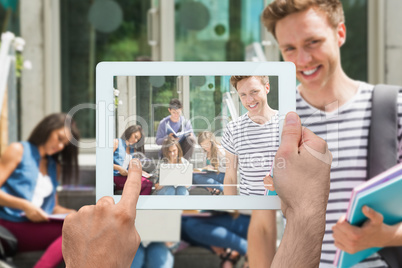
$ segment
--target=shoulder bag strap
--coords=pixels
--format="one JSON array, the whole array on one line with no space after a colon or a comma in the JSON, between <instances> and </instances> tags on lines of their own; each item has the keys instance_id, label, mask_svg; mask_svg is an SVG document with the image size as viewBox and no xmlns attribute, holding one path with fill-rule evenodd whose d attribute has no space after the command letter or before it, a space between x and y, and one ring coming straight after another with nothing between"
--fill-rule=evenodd
<instances>
[{"instance_id":1,"label":"shoulder bag strap","mask_svg":"<svg viewBox=\"0 0 402 268\"><path fill-rule=\"evenodd\" d=\"M397 100L400 87L387 85L378 85L373 89L371 122L369 134L368 161L368 170L367 179L373 178L375 176L397 164L398 158L398 145L397 141L398 133L398 117ZM389 265L392 268L402 267L402 247L388 247L379 251L379 253Z\"/></svg>"}]
</instances>

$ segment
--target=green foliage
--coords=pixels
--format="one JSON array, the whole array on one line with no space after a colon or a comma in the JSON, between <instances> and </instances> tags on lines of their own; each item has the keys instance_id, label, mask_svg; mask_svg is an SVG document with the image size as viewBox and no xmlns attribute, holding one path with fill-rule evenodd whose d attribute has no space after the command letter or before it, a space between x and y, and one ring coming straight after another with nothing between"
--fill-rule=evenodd
<instances>
[{"instance_id":1,"label":"green foliage","mask_svg":"<svg viewBox=\"0 0 402 268\"><path fill-rule=\"evenodd\" d=\"M60 1L61 43L62 69L62 110L66 112L76 105L82 103L94 103L94 98L93 81L95 81L95 74L89 70L94 70L97 63L103 61L133 61L140 56L151 56L151 49L147 42L147 13L152 1L113 0L119 4L123 12L123 23L113 32L108 34L99 32L94 32L88 20L88 14L91 4L95 1ZM83 138L91 138L95 137L95 113L90 110L86 110L77 113L76 119L78 124Z\"/></svg>"},{"instance_id":2,"label":"green foliage","mask_svg":"<svg viewBox=\"0 0 402 268\"><path fill-rule=\"evenodd\" d=\"M20 78L21 76L22 71L24 68L24 60L21 52L16 51L15 54L15 73L17 78ZM1 46L1 41L0 43L0 48Z\"/></svg>"},{"instance_id":3,"label":"green foliage","mask_svg":"<svg viewBox=\"0 0 402 268\"><path fill-rule=\"evenodd\" d=\"M123 61L134 60L135 55L139 54L139 50L138 43L135 42L130 38L128 36L117 42L111 42L110 46L102 48L102 53L99 53L102 58L103 61Z\"/></svg>"},{"instance_id":4,"label":"green foliage","mask_svg":"<svg viewBox=\"0 0 402 268\"><path fill-rule=\"evenodd\" d=\"M19 79L21 77L21 73L24 67L23 66L24 61L23 58L22 54L20 52L16 52L15 57L16 59L15 63L16 71L16 75Z\"/></svg>"}]
</instances>

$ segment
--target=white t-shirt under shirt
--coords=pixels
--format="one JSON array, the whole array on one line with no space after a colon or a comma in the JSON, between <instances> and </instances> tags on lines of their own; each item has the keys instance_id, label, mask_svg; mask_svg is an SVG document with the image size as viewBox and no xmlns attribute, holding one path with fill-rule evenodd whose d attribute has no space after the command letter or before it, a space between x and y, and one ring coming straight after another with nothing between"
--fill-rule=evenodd
<instances>
[{"instance_id":1,"label":"white t-shirt under shirt","mask_svg":"<svg viewBox=\"0 0 402 268\"><path fill-rule=\"evenodd\" d=\"M331 178L329 199L327 207L326 220L326 228L322 248L320 267L335 267L332 265L336 251L332 234L332 228L342 215L346 214L347 209L352 189L357 186L366 181L367 171L367 161L368 139L369 130L371 119L371 107L373 86L365 83L360 83L358 91L353 98L337 110L329 113L318 110L310 105L297 92L297 111L300 116L302 124L327 141L329 149L333 156L333 162L331 168ZM376 253L354 267L388 267L378 254ZM400 91L398 98L398 115L399 121L398 132L399 160L401 159L401 155L402 96Z\"/></svg>"},{"instance_id":2,"label":"white t-shirt under shirt","mask_svg":"<svg viewBox=\"0 0 402 268\"><path fill-rule=\"evenodd\" d=\"M126 153L124 161L122 167L123 169L128 170L130 162L132 159L133 158L132 155Z\"/></svg>"},{"instance_id":3,"label":"white t-shirt under shirt","mask_svg":"<svg viewBox=\"0 0 402 268\"><path fill-rule=\"evenodd\" d=\"M36 185L34 191L32 199L32 203L37 207L41 207L44 201L44 199L51 195L53 191L53 185L49 176L48 174L44 175L40 172L39 172Z\"/></svg>"},{"instance_id":4,"label":"white t-shirt under shirt","mask_svg":"<svg viewBox=\"0 0 402 268\"><path fill-rule=\"evenodd\" d=\"M240 195L263 195L265 191L263 183L263 178L269 173L277 150L279 145L279 117L277 111L271 120L262 125L254 122L249 118L248 114L244 114L236 120L229 123L227 126L221 141L221 145L230 153L238 157L238 166L241 177L240 184Z\"/></svg>"}]
</instances>

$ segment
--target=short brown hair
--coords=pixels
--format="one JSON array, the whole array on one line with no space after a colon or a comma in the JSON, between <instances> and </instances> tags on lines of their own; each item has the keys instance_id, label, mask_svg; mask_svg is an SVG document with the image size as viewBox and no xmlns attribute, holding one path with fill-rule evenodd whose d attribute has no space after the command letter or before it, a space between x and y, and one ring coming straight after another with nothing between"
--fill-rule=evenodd
<instances>
[{"instance_id":1,"label":"short brown hair","mask_svg":"<svg viewBox=\"0 0 402 268\"><path fill-rule=\"evenodd\" d=\"M170 100L169 104L169 108L172 109L182 109L183 107L181 101L178 99L174 98Z\"/></svg>"},{"instance_id":2,"label":"short brown hair","mask_svg":"<svg viewBox=\"0 0 402 268\"><path fill-rule=\"evenodd\" d=\"M307 10L310 8L315 8L320 11L324 12L327 15L328 21L332 27L336 28L338 24L345 21L345 19L342 4L339 0L275 0L264 9L262 16L262 21L264 25L271 34L276 38L276 34L275 29L277 22L282 19L291 14Z\"/></svg>"},{"instance_id":3,"label":"short brown hair","mask_svg":"<svg viewBox=\"0 0 402 268\"><path fill-rule=\"evenodd\" d=\"M230 81L231 85L237 90L237 85L240 81L251 77L255 77L259 79L264 86L267 83L269 83L269 77L267 76L231 76Z\"/></svg>"}]
</instances>

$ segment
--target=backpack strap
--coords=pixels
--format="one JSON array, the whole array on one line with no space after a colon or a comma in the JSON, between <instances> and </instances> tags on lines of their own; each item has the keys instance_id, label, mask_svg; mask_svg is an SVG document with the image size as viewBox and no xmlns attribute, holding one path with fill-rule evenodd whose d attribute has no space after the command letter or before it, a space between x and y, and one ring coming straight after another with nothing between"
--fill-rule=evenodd
<instances>
[{"instance_id":1,"label":"backpack strap","mask_svg":"<svg viewBox=\"0 0 402 268\"><path fill-rule=\"evenodd\" d=\"M367 179L370 179L384 171L396 165L398 157L398 146L397 142L398 132L398 121L397 100L399 88L395 86L378 85L373 89L372 102L371 122L369 134L368 159L368 174Z\"/></svg>"},{"instance_id":2,"label":"backpack strap","mask_svg":"<svg viewBox=\"0 0 402 268\"><path fill-rule=\"evenodd\" d=\"M374 88L372 98L371 123L369 133L367 181L368 180L397 164L398 158L398 144L397 140L398 134L398 113L397 100L400 87L387 85L376 85ZM381 255L391 268L402 267L402 247L388 247L380 250L379 253Z\"/></svg>"}]
</instances>

